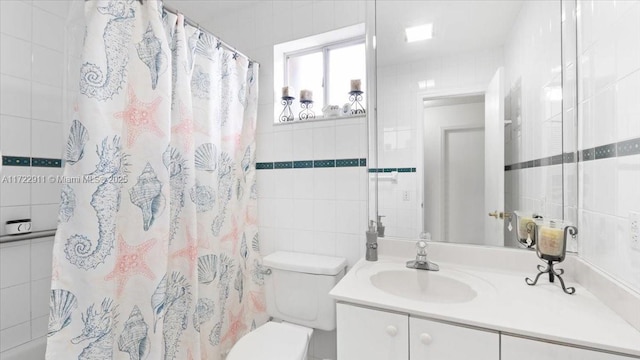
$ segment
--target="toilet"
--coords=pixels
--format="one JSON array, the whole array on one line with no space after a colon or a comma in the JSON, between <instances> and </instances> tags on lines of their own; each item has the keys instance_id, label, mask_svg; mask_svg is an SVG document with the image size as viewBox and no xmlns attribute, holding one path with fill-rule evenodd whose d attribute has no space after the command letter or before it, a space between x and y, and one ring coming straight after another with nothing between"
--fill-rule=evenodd
<instances>
[{"instance_id":1,"label":"toilet","mask_svg":"<svg viewBox=\"0 0 640 360\"><path fill-rule=\"evenodd\" d=\"M329 296L329 292L345 274L347 261L343 258L310 254L278 251L264 257L263 262L267 272L265 278L266 311L273 319L244 336L233 346L226 359L231 360L307 360L307 352L310 339L314 329L330 331L336 329L335 301Z\"/></svg>"}]
</instances>

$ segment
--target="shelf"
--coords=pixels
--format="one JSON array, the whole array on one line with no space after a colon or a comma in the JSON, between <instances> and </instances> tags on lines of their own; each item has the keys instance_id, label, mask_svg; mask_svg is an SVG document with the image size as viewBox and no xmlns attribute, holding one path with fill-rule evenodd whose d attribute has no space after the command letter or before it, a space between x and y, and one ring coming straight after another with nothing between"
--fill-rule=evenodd
<instances>
[{"instance_id":1,"label":"shelf","mask_svg":"<svg viewBox=\"0 0 640 360\"><path fill-rule=\"evenodd\" d=\"M345 120L350 119L365 118L367 114L356 114L358 115L340 116L335 116L329 117L317 116L313 119L303 120L298 119L300 118L294 118L294 120L289 122L274 122L274 125L288 125L315 122L334 120Z\"/></svg>"}]
</instances>

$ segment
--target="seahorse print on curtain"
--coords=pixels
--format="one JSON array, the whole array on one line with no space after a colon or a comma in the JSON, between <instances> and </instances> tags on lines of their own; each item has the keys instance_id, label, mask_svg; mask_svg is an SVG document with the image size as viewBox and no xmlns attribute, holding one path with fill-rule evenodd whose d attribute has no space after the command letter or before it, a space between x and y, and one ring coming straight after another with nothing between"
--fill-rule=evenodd
<instances>
[{"instance_id":1,"label":"seahorse print on curtain","mask_svg":"<svg viewBox=\"0 0 640 360\"><path fill-rule=\"evenodd\" d=\"M216 346L220 344L222 333L222 328L224 324L224 316L229 295L232 272L234 268L233 260L224 254L220 254L219 270L220 274L218 287L219 295L219 304L220 309L219 314L223 314L220 319L213 328L209 336L209 341L211 345Z\"/></svg>"},{"instance_id":2,"label":"seahorse print on curtain","mask_svg":"<svg viewBox=\"0 0 640 360\"><path fill-rule=\"evenodd\" d=\"M194 63L194 58L196 50L197 44L201 36L203 36L203 32L198 31L196 32L195 32L189 37L188 42L188 53L187 51L188 58L186 64L187 69L186 69L189 73L192 71Z\"/></svg>"},{"instance_id":3,"label":"seahorse print on curtain","mask_svg":"<svg viewBox=\"0 0 640 360\"><path fill-rule=\"evenodd\" d=\"M164 343L164 360L174 359L177 351L180 337L187 328L188 320L188 314L192 299L191 288L187 280L180 272L174 271L169 276L165 275L161 281L153 295L151 300L155 315L154 326L154 333L160 318L163 322L162 331Z\"/></svg>"},{"instance_id":4,"label":"seahorse print on curtain","mask_svg":"<svg viewBox=\"0 0 640 360\"><path fill-rule=\"evenodd\" d=\"M104 28L103 39L106 58L106 73L96 64L87 62L82 65L80 81L80 92L89 97L102 101L109 99L119 92L126 78L126 69L128 62L128 51L124 50L130 45L135 16L135 11L133 7L134 0L110 0L106 7L98 7L98 11L102 14L112 16Z\"/></svg>"},{"instance_id":5,"label":"seahorse print on curtain","mask_svg":"<svg viewBox=\"0 0 640 360\"><path fill-rule=\"evenodd\" d=\"M236 59L235 54L233 55L226 53L222 53L221 78L221 89L220 93L221 97L221 117L220 115L221 122L221 126L225 126L229 118L229 113L231 106L231 102L233 98L231 95L231 87L233 71L233 67L231 63Z\"/></svg>"},{"instance_id":6,"label":"seahorse print on curtain","mask_svg":"<svg viewBox=\"0 0 640 360\"><path fill-rule=\"evenodd\" d=\"M74 265L86 270L96 267L104 261L114 247L117 216L120 206L122 187L127 175L127 156L122 151L120 137L115 136L110 139L106 137L96 151L100 160L96 166L96 170L87 176L102 179L100 184L94 192L90 203L96 214L98 225L98 238L92 251L92 242L86 235L76 234L67 239L65 247L66 258Z\"/></svg>"},{"instance_id":7,"label":"seahorse print on curtain","mask_svg":"<svg viewBox=\"0 0 640 360\"><path fill-rule=\"evenodd\" d=\"M228 204L231 199L233 186L233 173L235 166L233 160L225 151L220 154L218 181L218 192L219 208L220 210L213 223L211 228L214 236L220 235L220 231L226 218Z\"/></svg>"},{"instance_id":8,"label":"seahorse print on curtain","mask_svg":"<svg viewBox=\"0 0 640 360\"><path fill-rule=\"evenodd\" d=\"M184 202L186 183L188 175L186 168L186 161L178 150L169 145L163 153L163 163L169 172L170 194L170 223L169 244L173 241L176 235L179 225L180 214L185 204Z\"/></svg>"},{"instance_id":9,"label":"seahorse print on curtain","mask_svg":"<svg viewBox=\"0 0 640 360\"><path fill-rule=\"evenodd\" d=\"M87 340L91 342L84 348L78 358L78 360L86 360L111 359L113 355L114 329L117 324L116 319L118 315L117 310L117 305L113 306L113 301L109 298L105 298L102 302L100 310L94 310L93 303L82 316L82 320L84 324L81 334L71 340L71 344L79 344Z\"/></svg>"},{"instance_id":10,"label":"seahorse print on curtain","mask_svg":"<svg viewBox=\"0 0 640 360\"><path fill-rule=\"evenodd\" d=\"M85 180L62 186L58 227L53 248L52 289L46 360L222 360L243 335L267 321L264 294L265 273L258 240L255 150L259 65L223 44L215 35L185 23L183 16L164 10L160 0L94 0L72 2L71 8L81 8L86 28L80 63L77 68L83 75L68 122L64 153L64 175Z\"/></svg>"}]
</instances>

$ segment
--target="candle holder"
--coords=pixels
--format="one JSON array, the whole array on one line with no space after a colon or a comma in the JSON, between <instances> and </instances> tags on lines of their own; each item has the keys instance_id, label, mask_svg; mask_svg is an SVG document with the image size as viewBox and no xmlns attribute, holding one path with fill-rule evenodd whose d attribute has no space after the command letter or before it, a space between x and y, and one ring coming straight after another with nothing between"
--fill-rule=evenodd
<instances>
[{"instance_id":1,"label":"candle holder","mask_svg":"<svg viewBox=\"0 0 640 360\"><path fill-rule=\"evenodd\" d=\"M564 273L564 269L555 269L554 266L565 260L567 239L568 235L575 237L578 232L576 227L567 225L558 227L558 222L551 221L546 224L536 224L537 237L536 248L536 253L539 258L547 263L546 267L542 265L537 266L539 272L533 281L528 276L525 280L527 284L531 286L536 285L541 275L548 274L550 284L554 282L555 278L557 277L564 292L571 295L575 293L575 287L566 287L562 276ZM561 221L559 225L563 225Z\"/></svg>"},{"instance_id":2,"label":"candle holder","mask_svg":"<svg viewBox=\"0 0 640 360\"><path fill-rule=\"evenodd\" d=\"M349 92L349 99L351 107L351 114L354 115L361 114L365 114L365 110L361 103L363 99L362 94L365 92L357 90L353 90Z\"/></svg>"},{"instance_id":3,"label":"candle holder","mask_svg":"<svg viewBox=\"0 0 640 360\"><path fill-rule=\"evenodd\" d=\"M536 228L536 221L541 221L543 216L533 213L527 213L519 211L514 211L516 218L516 235L519 243L525 247L531 249L535 248L537 235Z\"/></svg>"},{"instance_id":4,"label":"candle holder","mask_svg":"<svg viewBox=\"0 0 640 360\"><path fill-rule=\"evenodd\" d=\"M300 105L302 109L302 110L299 114L299 119L302 120L314 119L315 118L315 114L313 110L312 109L313 105L313 101L311 100L300 100Z\"/></svg>"},{"instance_id":5,"label":"candle holder","mask_svg":"<svg viewBox=\"0 0 640 360\"><path fill-rule=\"evenodd\" d=\"M279 122L290 122L294 120L294 116L292 111L291 108L292 103L295 98L290 96L283 96L281 99L281 103L284 107L283 110L279 116Z\"/></svg>"}]
</instances>

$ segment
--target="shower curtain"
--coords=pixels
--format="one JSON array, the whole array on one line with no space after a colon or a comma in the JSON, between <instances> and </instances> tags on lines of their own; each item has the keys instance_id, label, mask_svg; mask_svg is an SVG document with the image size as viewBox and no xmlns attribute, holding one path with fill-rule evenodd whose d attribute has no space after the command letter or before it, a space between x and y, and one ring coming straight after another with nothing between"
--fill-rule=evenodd
<instances>
[{"instance_id":1,"label":"shower curtain","mask_svg":"<svg viewBox=\"0 0 640 360\"><path fill-rule=\"evenodd\" d=\"M240 337L267 320L263 290L264 277L259 250L255 172L255 134L258 88L258 66L239 53L226 49L216 37L184 23L184 17L163 11L160 1L112 0L84 2L85 33L80 70L79 90L68 132L58 227L55 240L46 359L222 359Z\"/></svg>"}]
</instances>

